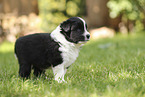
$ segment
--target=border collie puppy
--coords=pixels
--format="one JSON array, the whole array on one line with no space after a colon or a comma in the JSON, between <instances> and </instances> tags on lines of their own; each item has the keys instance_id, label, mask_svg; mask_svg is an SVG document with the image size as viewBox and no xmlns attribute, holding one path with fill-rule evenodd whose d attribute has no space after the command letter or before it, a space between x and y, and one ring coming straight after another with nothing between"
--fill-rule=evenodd
<instances>
[{"instance_id":1,"label":"border collie puppy","mask_svg":"<svg viewBox=\"0 0 145 97\"><path fill-rule=\"evenodd\" d=\"M88 31L87 30L87 25L85 21L82 18L78 17L72 17L65 21L60 24L51 34L47 33L43 33L33 34L21 37L16 40L15 47L15 53L19 63L19 75L24 78L29 78L31 71L31 69L34 69L34 74L35 76L39 76L42 72L43 74L47 68L52 67L55 78L58 82L62 82L65 81L64 78L64 76L69 66L75 61L78 56L79 52L81 46L86 43L90 39L90 35Z\"/></svg>"}]
</instances>

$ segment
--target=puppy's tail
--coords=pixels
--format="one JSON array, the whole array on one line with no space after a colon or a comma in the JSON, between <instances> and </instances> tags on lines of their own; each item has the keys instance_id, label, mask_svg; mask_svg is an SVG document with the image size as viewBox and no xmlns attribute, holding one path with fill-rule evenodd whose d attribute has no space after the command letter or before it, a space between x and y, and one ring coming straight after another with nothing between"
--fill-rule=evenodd
<instances>
[{"instance_id":1,"label":"puppy's tail","mask_svg":"<svg viewBox=\"0 0 145 97\"><path fill-rule=\"evenodd\" d=\"M16 49L16 45L17 41L16 40L14 47L14 55L16 59L18 59Z\"/></svg>"}]
</instances>

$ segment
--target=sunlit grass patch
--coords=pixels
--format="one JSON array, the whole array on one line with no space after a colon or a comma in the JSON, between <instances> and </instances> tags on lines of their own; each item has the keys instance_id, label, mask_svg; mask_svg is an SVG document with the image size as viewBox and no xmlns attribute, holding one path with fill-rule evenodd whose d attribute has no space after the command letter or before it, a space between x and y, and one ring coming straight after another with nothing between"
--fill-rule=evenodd
<instances>
[{"instance_id":1,"label":"sunlit grass patch","mask_svg":"<svg viewBox=\"0 0 145 97\"><path fill-rule=\"evenodd\" d=\"M27 80L22 80L18 75L18 70L19 66L17 61L14 56L14 44L6 42L0 45L0 93L2 97L9 97L13 96L18 97L26 97L30 96L35 97L75 97L102 97L100 96L107 97L145 97L145 44L144 46L145 41L144 34L140 35L122 36L117 36L111 39L92 40L85 45L81 50L78 59L72 65L68 70L65 76L66 83L57 83L53 78L53 74L52 70L47 70L45 77L35 78L31 73L31 78Z\"/></svg>"},{"instance_id":2,"label":"sunlit grass patch","mask_svg":"<svg viewBox=\"0 0 145 97\"><path fill-rule=\"evenodd\" d=\"M0 44L0 53L2 53L13 52L14 48L14 43L7 42L3 42L5 43Z\"/></svg>"}]
</instances>

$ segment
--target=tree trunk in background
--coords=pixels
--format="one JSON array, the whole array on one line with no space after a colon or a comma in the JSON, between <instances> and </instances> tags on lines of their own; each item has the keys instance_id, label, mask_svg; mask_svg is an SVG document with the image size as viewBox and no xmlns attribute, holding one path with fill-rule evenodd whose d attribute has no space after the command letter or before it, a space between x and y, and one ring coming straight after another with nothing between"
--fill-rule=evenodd
<instances>
[{"instance_id":1,"label":"tree trunk in background","mask_svg":"<svg viewBox=\"0 0 145 97\"><path fill-rule=\"evenodd\" d=\"M20 16L21 15L27 15L33 12L34 13L38 14L39 13L38 8L38 4L37 0L0 0L0 13L16 13Z\"/></svg>"},{"instance_id":2,"label":"tree trunk in background","mask_svg":"<svg viewBox=\"0 0 145 97\"><path fill-rule=\"evenodd\" d=\"M106 5L108 1L109 0L86 0L87 12L87 17L89 21L88 24L89 22L89 26L95 28L93 27L98 27L103 26L108 24L108 16L109 18L108 7L107 9Z\"/></svg>"},{"instance_id":3,"label":"tree trunk in background","mask_svg":"<svg viewBox=\"0 0 145 97\"><path fill-rule=\"evenodd\" d=\"M120 18L113 19L109 18L109 8L107 6L107 2L110 0L86 0L86 4L87 8L86 7L87 11L87 18L88 26L90 29L94 28L103 27L101 26L106 26L114 28L117 30L118 30L118 25L120 21Z\"/></svg>"}]
</instances>

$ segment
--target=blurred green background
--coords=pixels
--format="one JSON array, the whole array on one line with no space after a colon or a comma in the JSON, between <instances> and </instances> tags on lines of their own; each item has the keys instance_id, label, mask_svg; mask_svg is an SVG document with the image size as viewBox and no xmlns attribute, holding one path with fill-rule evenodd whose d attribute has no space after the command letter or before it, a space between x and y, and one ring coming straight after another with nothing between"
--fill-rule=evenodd
<instances>
[{"instance_id":1,"label":"blurred green background","mask_svg":"<svg viewBox=\"0 0 145 97\"><path fill-rule=\"evenodd\" d=\"M41 16L42 20L41 28L45 30L46 31L51 31L55 29L59 24L60 23L70 17L79 16L84 16L86 11L85 8L85 0L38 0L40 13L40 18Z\"/></svg>"},{"instance_id":2,"label":"blurred green background","mask_svg":"<svg viewBox=\"0 0 145 97\"><path fill-rule=\"evenodd\" d=\"M113 33L113 37L117 32L126 34L131 33L137 33L142 31L145 30L145 0L0 0L0 39L1 43L4 39L14 42L16 39L18 37L29 34L41 32L51 32L63 21L71 17L81 17L85 19L88 25L88 26L90 33L96 33L91 36L95 36L99 31L101 36L104 30L109 35L107 32L109 32ZM106 28L99 29L102 27L108 27ZM96 29L94 30L92 32L92 29Z\"/></svg>"},{"instance_id":3,"label":"blurred green background","mask_svg":"<svg viewBox=\"0 0 145 97\"><path fill-rule=\"evenodd\" d=\"M145 0L0 0L0 97L75 97L117 97L137 97L145 97L145 37ZM18 75L18 70L19 66L17 61L14 57L14 42L18 37L34 33L47 32L51 33L61 22L69 18L74 16L81 17L86 21L88 25L88 29L91 35L91 39L82 49L79 56L69 69L65 76L67 83L57 84L53 79L53 71L49 69L46 73L47 78L39 77L41 78L37 78L33 77L27 80L22 80ZM112 38L110 39L103 39L105 38Z\"/></svg>"}]
</instances>

